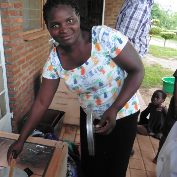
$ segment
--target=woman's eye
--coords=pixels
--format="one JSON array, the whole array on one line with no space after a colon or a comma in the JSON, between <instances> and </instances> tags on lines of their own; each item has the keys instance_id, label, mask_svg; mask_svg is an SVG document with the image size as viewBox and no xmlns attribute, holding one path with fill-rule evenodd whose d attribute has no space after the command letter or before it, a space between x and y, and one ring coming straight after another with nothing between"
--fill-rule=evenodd
<instances>
[{"instance_id":1,"label":"woman's eye","mask_svg":"<svg viewBox=\"0 0 177 177\"><path fill-rule=\"evenodd\" d=\"M51 28L59 28L59 25L57 24L53 25L52 24Z\"/></svg>"},{"instance_id":2,"label":"woman's eye","mask_svg":"<svg viewBox=\"0 0 177 177\"><path fill-rule=\"evenodd\" d=\"M70 24L73 23L73 19L69 19L67 22Z\"/></svg>"}]
</instances>

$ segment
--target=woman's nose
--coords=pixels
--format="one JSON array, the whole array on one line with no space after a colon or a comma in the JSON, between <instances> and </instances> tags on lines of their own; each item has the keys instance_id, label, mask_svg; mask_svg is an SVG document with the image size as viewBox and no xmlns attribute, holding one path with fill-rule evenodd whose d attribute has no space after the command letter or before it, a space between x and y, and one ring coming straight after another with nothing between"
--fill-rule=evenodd
<instances>
[{"instance_id":1,"label":"woman's nose","mask_svg":"<svg viewBox=\"0 0 177 177\"><path fill-rule=\"evenodd\" d=\"M64 33L67 32L68 28L67 23L66 25L65 23L61 25L60 32Z\"/></svg>"}]
</instances>

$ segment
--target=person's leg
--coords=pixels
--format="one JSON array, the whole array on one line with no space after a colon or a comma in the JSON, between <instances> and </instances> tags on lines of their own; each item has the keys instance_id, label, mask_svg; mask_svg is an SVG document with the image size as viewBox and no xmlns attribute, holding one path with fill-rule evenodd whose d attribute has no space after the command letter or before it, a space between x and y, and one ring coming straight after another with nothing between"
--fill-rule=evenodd
<instances>
[{"instance_id":1,"label":"person's leg","mask_svg":"<svg viewBox=\"0 0 177 177\"><path fill-rule=\"evenodd\" d=\"M86 115L82 109L81 110L80 128L81 144L81 166L82 172L84 177L108 177L107 169L106 164L107 159L106 154L106 150L105 150L109 143L107 140L106 136L101 136L97 134L95 134L95 156L89 156L88 149L87 137L86 126Z\"/></svg>"},{"instance_id":2,"label":"person's leg","mask_svg":"<svg viewBox=\"0 0 177 177\"><path fill-rule=\"evenodd\" d=\"M112 138L110 145L110 151L111 155L110 159L109 164L110 169L109 174L110 177L125 177L129 161L130 156L132 149L135 137L136 137L137 124L137 120L139 112L138 113L131 115L122 119L117 120L117 122L116 127L112 133L113 133Z\"/></svg>"},{"instance_id":3,"label":"person's leg","mask_svg":"<svg viewBox=\"0 0 177 177\"><path fill-rule=\"evenodd\" d=\"M81 160L82 168L86 177L125 177L128 164L133 144L136 135L137 121L138 113L132 115L119 120L117 120L116 126L114 130L108 135L103 135L95 134L95 156L91 158L88 154L87 142L86 131L86 126L85 119L83 118L80 125L81 127Z\"/></svg>"}]
</instances>

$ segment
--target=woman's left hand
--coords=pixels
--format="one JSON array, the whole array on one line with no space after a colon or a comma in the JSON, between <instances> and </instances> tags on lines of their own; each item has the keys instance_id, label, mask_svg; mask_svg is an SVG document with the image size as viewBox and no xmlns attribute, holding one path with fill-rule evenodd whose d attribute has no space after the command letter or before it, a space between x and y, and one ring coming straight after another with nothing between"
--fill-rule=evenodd
<instances>
[{"instance_id":1,"label":"woman's left hand","mask_svg":"<svg viewBox=\"0 0 177 177\"><path fill-rule=\"evenodd\" d=\"M115 108L111 106L111 107L106 110L103 115L102 118L99 123L95 125L95 133L97 133L105 135L109 134L114 128L116 124L117 110L116 108L115 110Z\"/></svg>"}]
</instances>

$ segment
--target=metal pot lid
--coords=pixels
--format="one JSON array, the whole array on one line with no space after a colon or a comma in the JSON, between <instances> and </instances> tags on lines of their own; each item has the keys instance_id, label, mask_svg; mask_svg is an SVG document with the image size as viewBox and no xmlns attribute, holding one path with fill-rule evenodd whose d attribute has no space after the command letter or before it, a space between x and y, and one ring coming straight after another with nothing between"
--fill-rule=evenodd
<instances>
[{"instance_id":1,"label":"metal pot lid","mask_svg":"<svg viewBox=\"0 0 177 177\"><path fill-rule=\"evenodd\" d=\"M15 167L13 173L13 177L28 177L27 173L24 171L20 169ZM9 175L10 167L2 167L4 168L0 168L0 177L9 177Z\"/></svg>"},{"instance_id":2,"label":"metal pot lid","mask_svg":"<svg viewBox=\"0 0 177 177\"><path fill-rule=\"evenodd\" d=\"M89 111L88 111L87 115L86 124L87 132L87 136L88 148L89 154L90 156L94 156L95 154L94 138L94 134L93 119L93 115L91 110Z\"/></svg>"}]
</instances>

